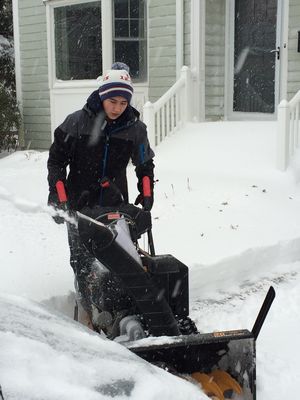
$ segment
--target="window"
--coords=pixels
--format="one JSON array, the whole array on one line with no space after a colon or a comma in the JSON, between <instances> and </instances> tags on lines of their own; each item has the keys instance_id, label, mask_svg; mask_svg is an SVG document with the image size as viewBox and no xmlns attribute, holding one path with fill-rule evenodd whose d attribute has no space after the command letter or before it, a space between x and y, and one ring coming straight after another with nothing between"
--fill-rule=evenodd
<instances>
[{"instance_id":1,"label":"window","mask_svg":"<svg viewBox=\"0 0 300 400\"><path fill-rule=\"evenodd\" d=\"M115 61L122 61L129 65L131 75L136 81L145 81L147 77L147 58L146 21L146 5L144 0L114 0L113 13L114 13L113 42L113 52Z\"/></svg>"},{"instance_id":2,"label":"window","mask_svg":"<svg viewBox=\"0 0 300 400\"><path fill-rule=\"evenodd\" d=\"M103 65L102 52L113 59L105 60L104 64L108 65L113 61L122 61L129 65L131 75L137 83L147 80L147 55L146 22L146 0L81 0L65 0L62 6L57 2L53 7L56 79L64 81L71 80L78 80L95 79L103 73L102 69ZM110 28L102 32L102 18L108 18L104 15L112 15L112 21L105 20L106 25L111 23L112 35ZM105 47L103 52L103 43Z\"/></svg>"},{"instance_id":3,"label":"window","mask_svg":"<svg viewBox=\"0 0 300 400\"><path fill-rule=\"evenodd\" d=\"M101 1L96 1L92 2L54 8L54 25L55 47L56 73L56 78L62 80L96 79L102 72L102 61L101 16Z\"/></svg>"}]
</instances>

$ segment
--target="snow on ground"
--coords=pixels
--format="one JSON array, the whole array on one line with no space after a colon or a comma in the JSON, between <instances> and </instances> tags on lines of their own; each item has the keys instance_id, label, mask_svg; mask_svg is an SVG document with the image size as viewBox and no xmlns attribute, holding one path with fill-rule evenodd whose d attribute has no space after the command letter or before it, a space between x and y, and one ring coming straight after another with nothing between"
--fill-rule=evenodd
<instances>
[{"instance_id":1,"label":"snow on ground","mask_svg":"<svg viewBox=\"0 0 300 400\"><path fill-rule=\"evenodd\" d=\"M217 330L245 328L251 329L269 286L275 286L277 295L257 342L257 399L276 400L296 397L300 376L298 344L294 341L300 333L300 282L299 278L300 256L300 218L299 163L297 157L286 173L276 170L276 122L216 122L190 125L165 141L156 148L156 170L155 205L153 209L153 232L157 254L171 253L190 267L190 303L191 315L202 332ZM47 152L24 151L15 153L0 160L0 336L0 382L3 390L11 393L9 399L69 399L66 387L77 381L76 394L85 393L85 399L112 398L110 390L106 395L93 389L112 384L114 378L128 382L134 381L134 387L128 396L119 393L115 398L143 398L202 399L202 393L193 394L193 386L174 377L166 379L164 371L147 366L119 345L109 343L79 327L73 322L68 322L33 304L29 300L46 303L48 307L72 315L73 277L68 262L69 257L65 227L54 224L45 205L47 200L46 164ZM22 334L22 327L28 332L29 315L38 309L45 316L39 332L39 316L32 323L39 334L38 338ZM132 199L136 197L136 181L132 167L129 176ZM111 354L115 355L114 363L105 368L105 377L102 376L104 362ZM41 397L42 387L54 388ZM70 333L70 343L65 346L66 332ZM70 372L56 373L62 369L75 372L72 380ZM80 384L82 373L89 383ZM22 388L26 387L28 395L21 397ZM157 396L153 381L162 395ZM34 381L28 376L32 371L35 375ZM21 318L21 308L28 317ZM79 351L72 346L79 341ZM143 371L141 375L135 372L139 367ZM129 365L128 371L123 366L125 362ZM167 384L169 392L162 392ZM96 379L95 371L100 371Z\"/></svg>"}]
</instances>

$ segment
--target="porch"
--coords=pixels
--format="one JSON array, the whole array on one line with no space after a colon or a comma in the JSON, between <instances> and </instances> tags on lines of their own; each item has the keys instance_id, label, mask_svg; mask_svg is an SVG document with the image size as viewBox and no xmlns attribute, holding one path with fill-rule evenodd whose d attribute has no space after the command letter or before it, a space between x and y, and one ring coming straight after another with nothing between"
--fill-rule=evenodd
<instances>
[{"instance_id":1,"label":"porch","mask_svg":"<svg viewBox=\"0 0 300 400\"><path fill-rule=\"evenodd\" d=\"M167 137L184 128L188 122L197 122L197 118L193 113L193 77L189 68L184 66L181 71L181 75L177 82L158 100L154 104L148 101L143 108L143 118L148 130L148 136L152 147L155 147ZM278 107L278 119L272 123L273 137L275 141L274 167L284 172L290 164L293 156L300 144L300 89L290 101L282 100ZM248 124L245 120L244 124ZM261 119L262 123L265 120Z\"/></svg>"}]
</instances>

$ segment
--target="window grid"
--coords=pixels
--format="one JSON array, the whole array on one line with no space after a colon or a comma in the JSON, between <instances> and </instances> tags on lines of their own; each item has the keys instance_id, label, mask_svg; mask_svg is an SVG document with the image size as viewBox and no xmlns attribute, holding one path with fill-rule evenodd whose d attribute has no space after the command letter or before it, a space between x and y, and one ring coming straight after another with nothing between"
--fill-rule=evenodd
<instances>
[{"instance_id":1,"label":"window grid","mask_svg":"<svg viewBox=\"0 0 300 400\"><path fill-rule=\"evenodd\" d=\"M146 13L146 5L144 0L114 0L113 10L114 14L113 19L113 52L115 61L121 61L129 64L131 76L138 82L146 81L147 59L147 52L146 29L145 21Z\"/></svg>"}]
</instances>

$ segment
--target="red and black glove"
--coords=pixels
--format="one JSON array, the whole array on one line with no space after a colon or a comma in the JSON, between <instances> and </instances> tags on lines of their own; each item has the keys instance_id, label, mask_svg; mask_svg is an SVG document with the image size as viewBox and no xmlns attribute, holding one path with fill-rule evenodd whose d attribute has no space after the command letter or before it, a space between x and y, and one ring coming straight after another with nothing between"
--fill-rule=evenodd
<instances>
[{"instance_id":1,"label":"red and black glove","mask_svg":"<svg viewBox=\"0 0 300 400\"><path fill-rule=\"evenodd\" d=\"M148 176L144 176L138 183L138 188L140 192L140 193L137 197L134 204L136 205L140 204L142 205L144 210L146 211L150 211L152 209L154 201L153 184L153 177L152 179Z\"/></svg>"}]
</instances>

